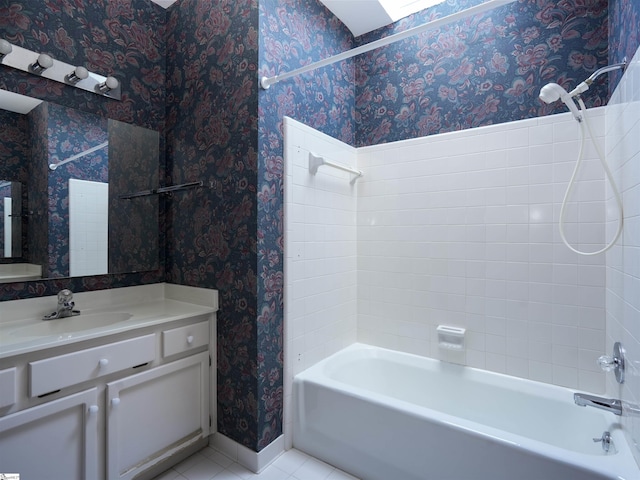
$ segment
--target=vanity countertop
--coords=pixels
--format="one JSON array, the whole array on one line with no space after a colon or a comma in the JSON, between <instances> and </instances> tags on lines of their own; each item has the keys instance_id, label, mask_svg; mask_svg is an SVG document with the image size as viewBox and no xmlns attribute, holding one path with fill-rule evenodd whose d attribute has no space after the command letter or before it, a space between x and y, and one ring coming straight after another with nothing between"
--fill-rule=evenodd
<instances>
[{"instance_id":1,"label":"vanity countertop","mask_svg":"<svg viewBox=\"0 0 640 480\"><path fill-rule=\"evenodd\" d=\"M17 263L13 264L0 264L0 283L16 282L21 281L36 280L42 278L42 267L38 265L23 263Z\"/></svg>"},{"instance_id":2,"label":"vanity countertop","mask_svg":"<svg viewBox=\"0 0 640 480\"><path fill-rule=\"evenodd\" d=\"M156 284L147 286L133 287L75 294L74 299L76 306L82 312L78 316L44 321L41 316L55 309L57 300L55 296L34 299L10 301L0 303L0 358L17 355L92 339L200 315L209 314L218 311L218 300L217 291L206 289L167 284Z\"/></svg>"}]
</instances>

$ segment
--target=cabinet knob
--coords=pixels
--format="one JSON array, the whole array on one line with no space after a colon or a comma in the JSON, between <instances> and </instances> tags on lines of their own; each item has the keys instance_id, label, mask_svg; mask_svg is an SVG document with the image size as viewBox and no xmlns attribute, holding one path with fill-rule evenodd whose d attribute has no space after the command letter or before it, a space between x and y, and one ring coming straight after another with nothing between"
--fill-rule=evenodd
<instances>
[{"instance_id":1,"label":"cabinet knob","mask_svg":"<svg viewBox=\"0 0 640 480\"><path fill-rule=\"evenodd\" d=\"M88 410L90 414L96 414L99 410L99 406L97 405L91 405Z\"/></svg>"},{"instance_id":2,"label":"cabinet knob","mask_svg":"<svg viewBox=\"0 0 640 480\"><path fill-rule=\"evenodd\" d=\"M109 364L109 360L105 358L103 358L98 361L100 367L105 367Z\"/></svg>"},{"instance_id":3,"label":"cabinet knob","mask_svg":"<svg viewBox=\"0 0 640 480\"><path fill-rule=\"evenodd\" d=\"M187 338L187 342L188 344L192 344L194 340L194 337L191 335L190 334Z\"/></svg>"},{"instance_id":4,"label":"cabinet knob","mask_svg":"<svg viewBox=\"0 0 640 480\"><path fill-rule=\"evenodd\" d=\"M111 400L111 404L113 408L117 407L120 403L120 398L116 397Z\"/></svg>"}]
</instances>

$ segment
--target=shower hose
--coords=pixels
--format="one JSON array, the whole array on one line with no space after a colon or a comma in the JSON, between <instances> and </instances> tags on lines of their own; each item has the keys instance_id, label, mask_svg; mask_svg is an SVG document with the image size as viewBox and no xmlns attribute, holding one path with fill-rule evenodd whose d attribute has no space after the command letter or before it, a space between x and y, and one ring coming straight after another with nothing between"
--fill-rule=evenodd
<instances>
[{"instance_id":1,"label":"shower hose","mask_svg":"<svg viewBox=\"0 0 640 480\"><path fill-rule=\"evenodd\" d=\"M582 122L579 122L581 133L581 143L577 161L565 193L560 212L559 227L560 236L565 245L572 251L579 255L590 256L597 255L605 252L611 248L621 235L623 224L623 206L621 197L598 142L597 142L587 118L585 104L579 96L578 101L582 115ZM586 135L587 131L589 134L614 195L618 214L618 223L617 230L613 239L602 249L592 252L586 252L580 251L570 245L565 234L565 216L569 199L576 183L577 175L584 158L584 151Z\"/></svg>"}]
</instances>

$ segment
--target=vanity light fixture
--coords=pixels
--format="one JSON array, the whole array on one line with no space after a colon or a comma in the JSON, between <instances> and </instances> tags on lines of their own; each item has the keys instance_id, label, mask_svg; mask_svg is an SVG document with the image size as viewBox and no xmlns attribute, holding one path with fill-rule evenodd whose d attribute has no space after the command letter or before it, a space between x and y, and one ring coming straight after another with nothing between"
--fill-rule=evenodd
<instances>
[{"instance_id":1,"label":"vanity light fixture","mask_svg":"<svg viewBox=\"0 0 640 480\"><path fill-rule=\"evenodd\" d=\"M119 82L116 78L112 76L108 76L105 81L97 85L96 86L96 91L103 94L106 94L113 90L117 89L119 86Z\"/></svg>"},{"instance_id":2,"label":"vanity light fixture","mask_svg":"<svg viewBox=\"0 0 640 480\"><path fill-rule=\"evenodd\" d=\"M121 100L121 82L114 77L107 77L90 71L84 67L69 64L53 58L47 54L35 52L11 43L5 39L0 38L0 67L11 67L29 73L37 75L45 79L57 82L116 100Z\"/></svg>"},{"instance_id":3,"label":"vanity light fixture","mask_svg":"<svg viewBox=\"0 0 640 480\"><path fill-rule=\"evenodd\" d=\"M1 62L3 58L7 55L12 52L12 46L9 42L4 39L0 39L0 62Z\"/></svg>"},{"instance_id":4,"label":"vanity light fixture","mask_svg":"<svg viewBox=\"0 0 640 480\"><path fill-rule=\"evenodd\" d=\"M29 66L29 69L32 73L40 75L47 69L53 67L53 59L49 55L45 54L41 54L37 57L36 61Z\"/></svg>"},{"instance_id":5,"label":"vanity light fixture","mask_svg":"<svg viewBox=\"0 0 640 480\"><path fill-rule=\"evenodd\" d=\"M77 66L72 72L65 76L65 81L73 85L77 84L79 82L84 79L88 78L89 74L86 68L81 66Z\"/></svg>"}]
</instances>

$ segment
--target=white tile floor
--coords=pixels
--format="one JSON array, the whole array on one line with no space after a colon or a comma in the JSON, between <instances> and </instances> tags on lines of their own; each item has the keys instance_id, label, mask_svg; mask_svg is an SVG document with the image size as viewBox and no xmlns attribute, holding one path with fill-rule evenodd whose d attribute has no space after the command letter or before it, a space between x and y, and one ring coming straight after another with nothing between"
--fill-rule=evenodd
<instances>
[{"instance_id":1,"label":"white tile floor","mask_svg":"<svg viewBox=\"0 0 640 480\"><path fill-rule=\"evenodd\" d=\"M206 447L153 480L277 480L357 480L357 478L343 472L300 451L293 449L286 452L259 474L255 474L211 447Z\"/></svg>"}]
</instances>

